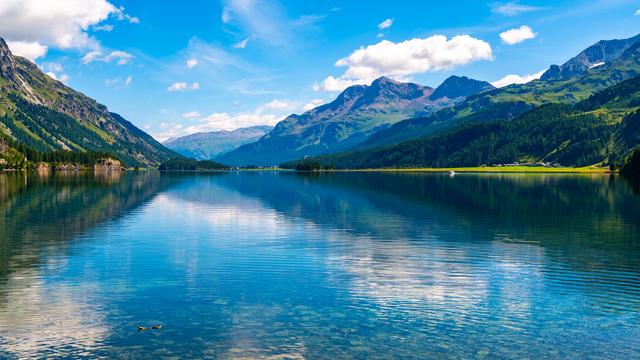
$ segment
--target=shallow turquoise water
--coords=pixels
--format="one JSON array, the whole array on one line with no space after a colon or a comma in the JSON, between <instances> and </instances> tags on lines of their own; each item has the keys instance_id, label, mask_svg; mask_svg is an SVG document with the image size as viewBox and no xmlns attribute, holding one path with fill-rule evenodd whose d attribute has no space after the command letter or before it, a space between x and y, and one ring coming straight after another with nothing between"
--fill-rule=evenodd
<instances>
[{"instance_id":1,"label":"shallow turquoise water","mask_svg":"<svg viewBox=\"0 0 640 360\"><path fill-rule=\"evenodd\" d=\"M251 173L164 174L151 172L105 177L63 175L48 177L0 174L0 358L86 357L91 358L254 358L295 359L528 358L619 359L640 358L640 197L622 179L599 175L473 175L341 173L335 174ZM163 325L159 330L136 332L136 326Z\"/></svg>"}]
</instances>

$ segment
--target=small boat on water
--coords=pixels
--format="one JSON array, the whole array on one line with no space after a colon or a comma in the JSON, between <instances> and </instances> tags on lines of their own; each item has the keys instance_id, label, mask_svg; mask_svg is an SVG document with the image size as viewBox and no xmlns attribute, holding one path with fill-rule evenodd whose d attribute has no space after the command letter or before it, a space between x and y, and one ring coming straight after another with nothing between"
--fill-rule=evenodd
<instances>
[{"instance_id":1,"label":"small boat on water","mask_svg":"<svg viewBox=\"0 0 640 360\"><path fill-rule=\"evenodd\" d=\"M450 176L455 176L456 174L457 173L453 170L451 170L448 172Z\"/></svg>"}]
</instances>

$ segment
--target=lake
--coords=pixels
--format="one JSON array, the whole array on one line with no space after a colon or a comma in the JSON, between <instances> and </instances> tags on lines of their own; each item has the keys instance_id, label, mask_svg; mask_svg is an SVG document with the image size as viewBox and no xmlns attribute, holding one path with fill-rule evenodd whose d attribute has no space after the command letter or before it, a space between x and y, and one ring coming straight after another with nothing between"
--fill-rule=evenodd
<instances>
[{"instance_id":1,"label":"lake","mask_svg":"<svg viewBox=\"0 0 640 360\"><path fill-rule=\"evenodd\" d=\"M119 175L50 175L0 174L0 358L177 358L306 359L520 358L624 359L640 356L640 197L625 180L607 175L495 174L343 173L312 174L260 172L181 174L177 173L129 172ZM163 325L160 329L138 332L136 326Z\"/></svg>"}]
</instances>

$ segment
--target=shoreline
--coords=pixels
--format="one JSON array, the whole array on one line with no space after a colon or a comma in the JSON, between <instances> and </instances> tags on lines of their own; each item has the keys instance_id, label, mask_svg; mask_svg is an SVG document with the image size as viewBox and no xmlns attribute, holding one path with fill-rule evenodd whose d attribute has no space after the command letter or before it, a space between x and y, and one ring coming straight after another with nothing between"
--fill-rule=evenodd
<instances>
[{"instance_id":1,"label":"shoreline","mask_svg":"<svg viewBox=\"0 0 640 360\"><path fill-rule=\"evenodd\" d=\"M542 174L547 173L570 174L611 174L618 173L607 168L593 167L579 167L581 168L569 167L550 168L544 167L535 167L515 166L513 167L462 167L440 168L378 168L356 169L328 169L304 171L300 171L293 169L275 168L253 169L231 169L209 170L156 170L162 172L182 172L187 173L210 172L287 172L310 173L325 173L372 172L401 172L424 173L448 173L451 171L458 173L535 173Z\"/></svg>"},{"instance_id":2,"label":"shoreline","mask_svg":"<svg viewBox=\"0 0 640 360\"><path fill-rule=\"evenodd\" d=\"M550 168L544 167L533 167L516 166L512 167L461 167L439 168L390 168L352 169L320 170L320 172L324 171L329 172L411 172L434 173L448 173L451 171L458 173L564 173L568 174L572 173L589 174L610 174L614 173L610 169L594 167L583 167L579 168L569 167Z\"/></svg>"}]
</instances>

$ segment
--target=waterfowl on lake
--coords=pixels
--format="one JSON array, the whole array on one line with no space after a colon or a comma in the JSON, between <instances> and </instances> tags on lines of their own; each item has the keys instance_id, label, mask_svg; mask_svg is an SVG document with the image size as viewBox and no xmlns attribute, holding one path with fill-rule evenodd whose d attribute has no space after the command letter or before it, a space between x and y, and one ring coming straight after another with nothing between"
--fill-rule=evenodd
<instances>
[{"instance_id":1,"label":"waterfowl on lake","mask_svg":"<svg viewBox=\"0 0 640 360\"><path fill-rule=\"evenodd\" d=\"M153 325L155 326L147 327L139 326L137 327L138 331L145 331L155 329L159 329L163 326L159 325Z\"/></svg>"}]
</instances>

